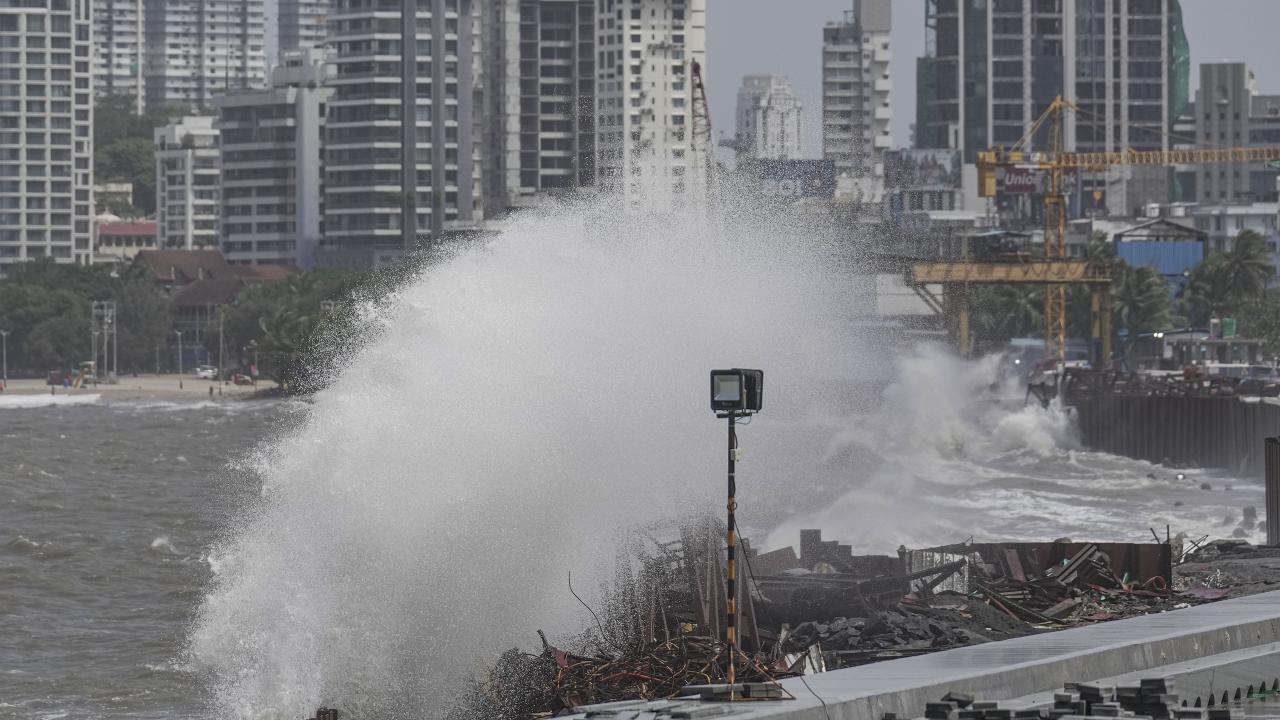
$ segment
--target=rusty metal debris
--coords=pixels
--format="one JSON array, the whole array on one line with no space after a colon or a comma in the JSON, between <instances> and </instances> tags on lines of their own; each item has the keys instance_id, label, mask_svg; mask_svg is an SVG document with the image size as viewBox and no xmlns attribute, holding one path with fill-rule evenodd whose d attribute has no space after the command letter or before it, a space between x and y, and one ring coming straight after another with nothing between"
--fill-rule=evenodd
<instances>
[{"instance_id":1,"label":"rusty metal debris","mask_svg":"<svg viewBox=\"0 0 1280 720\"><path fill-rule=\"evenodd\" d=\"M1206 593L1174 595L1171 581L1175 548L1170 543L970 543L917 550L900 549L897 556L854 556L850 546L822 540L820 531L803 531L799 556L790 548L759 555L743 541L746 586L737 626L743 629L734 696L748 695L748 686L784 678L1157 611L1210 599ZM583 706L624 700L678 698L694 692L713 700L726 694L728 650L723 638L723 554L714 520L679 525L675 533L643 532L643 541L632 542L591 629L559 649L544 640L539 655L510 650L475 691L458 717L542 717ZM756 698L778 697L777 685L760 685Z\"/></svg>"},{"instance_id":2,"label":"rusty metal debris","mask_svg":"<svg viewBox=\"0 0 1280 720\"><path fill-rule=\"evenodd\" d=\"M687 636L653 644L618 658L583 657L550 648L557 666L551 691L558 705L565 708L636 698L651 699L687 696L694 690L710 699L726 691L727 646L721 641L707 637ZM748 689L742 685L772 684L774 680L795 674L782 667L772 666L761 656L740 653L737 664L737 692L741 694ZM756 697L774 696L773 692L758 688Z\"/></svg>"}]
</instances>

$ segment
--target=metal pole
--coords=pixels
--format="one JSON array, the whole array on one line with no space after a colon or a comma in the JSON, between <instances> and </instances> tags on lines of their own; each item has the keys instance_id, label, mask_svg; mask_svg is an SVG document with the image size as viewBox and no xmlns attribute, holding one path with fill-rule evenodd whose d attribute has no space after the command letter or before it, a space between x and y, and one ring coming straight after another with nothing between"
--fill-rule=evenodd
<instances>
[{"instance_id":1,"label":"metal pole","mask_svg":"<svg viewBox=\"0 0 1280 720\"><path fill-rule=\"evenodd\" d=\"M116 303L112 300L112 376L118 379L118 320L116 312Z\"/></svg>"},{"instance_id":2,"label":"metal pole","mask_svg":"<svg viewBox=\"0 0 1280 720\"><path fill-rule=\"evenodd\" d=\"M1280 437L1265 438L1264 446L1265 468L1265 520L1267 536L1267 545L1273 547L1280 546Z\"/></svg>"},{"instance_id":3,"label":"metal pole","mask_svg":"<svg viewBox=\"0 0 1280 720\"><path fill-rule=\"evenodd\" d=\"M736 525L735 517L736 505L735 459L736 449L736 435L735 430L736 416L735 412L728 412L727 508L727 549L726 580L726 638L728 646L729 660L727 679L730 686L730 700L735 700L735 693L732 687L736 682L737 633L736 622L737 617L736 596Z\"/></svg>"},{"instance_id":4,"label":"metal pole","mask_svg":"<svg viewBox=\"0 0 1280 720\"><path fill-rule=\"evenodd\" d=\"M221 384L225 363L225 353L224 334L223 330L224 324L224 312L219 307L219 356L218 373L215 380Z\"/></svg>"},{"instance_id":5,"label":"metal pole","mask_svg":"<svg viewBox=\"0 0 1280 720\"><path fill-rule=\"evenodd\" d=\"M0 330L0 359L0 363L3 369L2 379L0 379L0 390L7 389L7 334L10 332L6 330Z\"/></svg>"},{"instance_id":6,"label":"metal pole","mask_svg":"<svg viewBox=\"0 0 1280 720\"><path fill-rule=\"evenodd\" d=\"M182 334L180 330L174 330L178 338L178 354L179 388L183 390L183 381L182 377L183 373L182 364L183 357L182 356Z\"/></svg>"}]
</instances>

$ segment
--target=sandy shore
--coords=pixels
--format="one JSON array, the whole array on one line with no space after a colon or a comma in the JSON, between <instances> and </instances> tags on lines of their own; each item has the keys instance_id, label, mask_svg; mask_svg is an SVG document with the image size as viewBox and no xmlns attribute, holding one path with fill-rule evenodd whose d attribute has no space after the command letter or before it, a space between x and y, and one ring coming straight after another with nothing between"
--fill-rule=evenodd
<instances>
[{"instance_id":1,"label":"sandy shore","mask_svg":"<svg viewBox=\"0 0 1280 720\"><path fill-rule=\"evenodd\" d=\"M116 384L102 383L77 389L53 388L56 397L99 395L108 400L130 400L209 401L212 387L212 399L237 400L248 399L256 392L275 388L275 382L261 378L255 386L239 386L202 379L198 379L191 375L183 375L180 382L178 374L122 376ZM7 387L0 395L0 405L4 396L50 395L50 388L43 379L11 379Z\"/></svg>"}]
</instances>

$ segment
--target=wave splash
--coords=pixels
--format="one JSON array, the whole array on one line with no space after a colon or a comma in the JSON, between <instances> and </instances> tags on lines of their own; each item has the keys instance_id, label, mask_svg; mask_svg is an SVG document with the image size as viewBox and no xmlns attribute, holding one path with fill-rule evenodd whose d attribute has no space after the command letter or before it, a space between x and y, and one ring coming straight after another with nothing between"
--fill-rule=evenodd
<instances>
[{"instance_id":1,"label":"wave splash","mask_svg":"<svg viewBox=\"0 0 1280 720\"><path fill-rule=\"evenodd\" d=\"M937 500L1015 473L1033 472L1036 465L1066 463L1080 446L1072 418L1059 408L1027 403L1017 379L1001 373L999 355L964 361L936 345L923 345L893 359L894 373L875 409L830 419L838 427L826 451L827 456L851 458L838 468L839 477L825 503L787 518L767 535L766 548L797 544L801 528L825 528L826 534L854 544L862 552L887 552L901 546L960 541L972 533L974 513L970 508L959 511Z\"/></svg>"},{"instance_id":2,"label":"wave splash","mask_svg":"<svg viewBox=\"0 0 1280 720\"><path fill-rule=\"evenodd\" d=\"M264 487L258 507L209 552L215 576L190 637L190 661L211 683L218 712L229 717L289 717L326 703L365 717L430 717L446 712L466 676L541 627L553 637L581 628L580 607L565 586L570 570L577 589L596 587L609 576L619 530L702 507L722 508L724 431L707 408L707 372L728 365L767 368L766 412L751 427L752 482L742 488L743 499L787 496L825 476L821 457L798 439L828 436L815 408L826 407L831 379L858 378L870 364L867 348L881 348L851 322L863 300L845 272L829 270L831 248L755 217L731 223L692 213L611 225L589 210L526 219L500 238L431 269L373 317L379 335L318 395L303 427L262 450L253 466Z\"/></svg>"}]
</instances>

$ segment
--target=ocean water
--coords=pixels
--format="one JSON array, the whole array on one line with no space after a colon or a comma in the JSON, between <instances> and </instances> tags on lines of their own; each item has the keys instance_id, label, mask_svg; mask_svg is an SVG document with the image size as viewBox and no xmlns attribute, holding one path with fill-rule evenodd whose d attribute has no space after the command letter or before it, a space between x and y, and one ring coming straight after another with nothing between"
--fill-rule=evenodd
<instances>
[{"instance_id":1,"label":"ocean water","mask_svg":"<svg viewBox=\"0 0 1280 720\"><path fill-rule=\"evenodd\" d=\"M1161 468L1079 449L1068 413L1023 406L1021 393L999 377L995 360L964 362L857 320L866 292L831 264L832 249L764 222L722 223L703 217L611 225L588 212L527 220L507 235L455 257L397 292L388 305L364 310L373 338L311 402L170 404L97 401L76 406L0 406L0 717L299 718L322 704L381 720L436 717L446 711L465 679L511 645L534 647L538 628L555 640L586 625L567 580L588 597L610 576L624 529L692 510L723 512L724 427L707 408L708 369L729 366L765 368L765 411L740 429L739 519L762 550L797 541L800 528L816 527L866 553L966 539L1142 540L1168 523L1173 533L1231 535L1247 506L1261 506L1261 485L1202 471Z\"/></svg>"},{"instance_id":2,"label":"ocean water","mask_svg":"<svg viewBox=\"0 0 1280 720\"><path fill-rule=\"evenodd\" d=\"M194 612L211 575L207 549L222 527L259 491L255 481L226 464L276 428L295 422L305 406L293 403L228 403L220 407L150 402L37 405L10 395L0 407L0 718L140 718L207 717L207 691L180 657Z\"/></svg>"}]
</instances>

